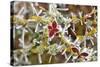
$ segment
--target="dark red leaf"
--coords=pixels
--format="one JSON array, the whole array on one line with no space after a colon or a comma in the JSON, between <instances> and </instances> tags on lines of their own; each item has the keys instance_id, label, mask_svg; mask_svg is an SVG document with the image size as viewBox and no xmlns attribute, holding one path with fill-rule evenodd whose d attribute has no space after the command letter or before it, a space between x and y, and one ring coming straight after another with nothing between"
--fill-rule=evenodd
<instances>
[{"instance_id":1,"label":"dark red leaf","mask_svg":"<svg viewBox=\"0 0 100 67\"><path fill-rule=\"evenodd\" d=\"M57 28L57 24L54 20L54 22L52 22L52 26L48 26L49 32L49 37L50 37L56 34L58 30Z\"/></svg>"},{"instance_id":2,"label":"dark red leaf","mask_svg":"<svg viewBox=\"0 0 100 67\"><path fill-rule=\"evenodd\" d=\"M52 37L54 35L54 31L50 31L49 33L49 37Z\"/></svg>"},{"instance_id":3,"label":"dark red leaf","mask_svg":"<svg viewBox=\"0 0 100 67\"><path fill-rule=\"evenodd\" d=\"M57 27L57 23L55 21L52 23L52 27L55 28Z\"/></svg>"},{"instance_id":4,"label":"dark red leaf","mask_svg":"<svg viewBox=\"0 0 100 67\"><path fill-rule=\"evenodd\" d=\"M48 29L52 29L52 26L48 26Z\"/></svg>"},{"instance_id":5,"label":"dark red leaf","mask_svg":"<svg viewBox=\"0 0 100 67\"><path fill-rule=\"evenodd\" d=\"M79 54L79 50L76 48L72 48L72 51Z\"/></svg>"},{"instance_id":6,"label":"dark red leaf","mask_svg":"<svg viewBox=\"0 0 100 67\"><path fill-rule=\"evenodd\" d=\"M58 33L54 34L57 36L60 34Z\"/></svg>"},{"instance_id":7,"label":"dark red leaf","mask_svg":"<svg viewBox=\"0 0 100 67\"><path fill-rule=\"evenodd\" d=\"M86 56L84 57L89 56L87 55L89 54L84 52L79 55L81 56Z\"/></svg>"},{"instance_id":8,"label":"dark red leaf","mask_svg":"<svg viewBox=\"0 0 100 67\"><path fill-rule=\"evenodd\" d=\"M59 30L57 29L53 29L54 32L57 32Z\"/></svg>"}]
</instances>

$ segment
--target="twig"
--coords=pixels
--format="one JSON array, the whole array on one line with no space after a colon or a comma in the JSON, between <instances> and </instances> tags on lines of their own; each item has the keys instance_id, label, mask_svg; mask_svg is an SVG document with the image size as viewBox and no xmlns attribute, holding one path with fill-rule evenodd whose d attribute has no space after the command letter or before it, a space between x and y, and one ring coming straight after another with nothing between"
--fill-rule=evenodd
<instances>
[{"instance_id":1,"label":"twig","mask_svg":"<svg viewBox=\"0 0 100 67\"><path fill-rule=\"evenodd\" d=\"M44 10L41 9L37 14L38 17L42 12Z\"/></svg>"},{"instance_id":2,"label":"twig","mask_svg":"<svg viewBox=\"0 0 100 67\"><path fill-rule=\"evenodd\" d=\"M64 53L65 59L67 59L67 55L68 54Z\"/></svg>"},{"instance_id":3,"label":"twig","mask_svg":"<svg viewBox=\"0 0 100 67\"><path fill-rule=\"evenodd\" d=\"M57 8L57 10L66 11L70 10L67 8Z\"/></svg>"},{"instance_id":4,"label":"twig","mask_svg":"<svg viewBox=\"0 0 100 67\"><path fill-rule=\"evenodd\" d=\"M40 65L42 62L41 54L38 54L38 58Z\"/></svg>"},{"instance_id":5,"label":"twig","mask_svg":"<svg viewBox=\"0 0 100 67\"><path fill-rule=\"evenodd\" d=\"M35 32L37 32L39 24L37 24L35 30Z\"/></svg>"},{"instance_id":6,"label":"twig","mask_svg":"<svg viewBox=\"0 0 100 67\"><path fill-rule=\"evenodd\" d=\"M62 53L62 55L64 55L67 49L65 49Z\"/></svg>"},{"instance_id":7,"label":"twig","mask_svg":"<svg viewBox=\"0 0 100 67\"><path fill-rule=\"evenodd\" d=\"M13 39L15 39L15 31L16 27L14 25L13 27Z\"/></svg>"},{"instance_id":8,"label":"twig","mask_svg":"<svg viewBox=\"0 0 100 67\"><path fill-rule=\"evenodd\" d=\"M37 11L34 6L32 2L31 5L33 12L34 15L34 11L37 16Z\"/></svg>"},{"instance_id":9,"label":"twig","mask_svg":"<svg viewBox=\"0 0 100 67\"><path fill-rule=\"evenodd\" d=\"M84 39L84 48L86 48L86 36Z\"/></svg>"},{"instance_id":10,"label":"twig","mask_svg":"<svg viewBox=\"0 0 100 67\"><path fill-rule=\"evenodd\" d=\"M22 7L20 11L19 11L17 15L21 15L24 10L25 7Z\"/></svg>"},{"instance_id":11,"label":"twig","mask_svg":"<svg viewBox=\"0 0 100 67\"><path fill-rule=\"evenodd\" d=\"M50 63L53 56L51 55L49 59L49 63Z\"/></svg>"},{"instance_id":12,"label":"twig","mask_svg":"<svg viewBox=\"0 0 100 67\"><path fill-rule=\"evenodd\" d=\"M74 54L71 54L64 63L67 63L72 56Z\"/></svg>"},{"instance_id":13,"label":"twig","mask_svg":"<svg viewBox=\"0 0 100 67\"><path fill-rule=\"evenodd\" d=\"M22 32L22 46L24 49L25 46L24 41L25 29L23 27Z\"/></svg>"},{"instance_id":14,"label":"twig","mask_svg":"<svg viewBox=\"0 0 100 67\"><path fill-rule=\"evenodd\" d=\"M92 39L90 39L92 45L94 46L94 43Z\"/></svg>"}]
</instances>

